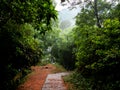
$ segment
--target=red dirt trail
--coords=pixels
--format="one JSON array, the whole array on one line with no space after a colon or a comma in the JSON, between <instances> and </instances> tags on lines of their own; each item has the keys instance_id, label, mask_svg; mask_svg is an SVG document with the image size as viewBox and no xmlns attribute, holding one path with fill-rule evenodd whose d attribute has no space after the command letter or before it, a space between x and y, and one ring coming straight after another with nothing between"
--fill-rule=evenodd
<instances>
[{"instance_id":1,"label":"red dirt trail","mask_svg":"<svg viewBox=\"0 0 120 90\"><path fill-rule=\"evenodd\" d=\"M25 82L26 83L24 83L17 88L16 90L53 90L53 89L48 88L45 89L44 86L46 81L47 81L46 77L47 79L47 76L51 75L52 71L55 70L56 67L54 65L50 64L49 64L45 66L33 66L31 67L32 71L32 74L30 74ZM54 89L55 90L63 90L61 89ZM60 82L63 84L64 84L64 82ZM57 85L57 81L55 84ZM64 90L66 90L65 88Z\"/></svg>"}]
</instances>

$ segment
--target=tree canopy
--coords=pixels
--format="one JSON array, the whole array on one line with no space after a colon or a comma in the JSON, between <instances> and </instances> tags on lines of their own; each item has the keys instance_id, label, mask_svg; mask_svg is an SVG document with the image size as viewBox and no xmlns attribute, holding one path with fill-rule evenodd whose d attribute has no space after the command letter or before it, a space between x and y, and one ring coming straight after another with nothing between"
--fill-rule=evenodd
<instances>
[{"instance_id":1,"label":"tree canopy","mask_svg":"<svg viewBox=\"0 0 120 90\"><path fill-rule=\"evenodd\" d=\"M92 3L97 3L97 12L96 12L95 12L95 8L90 8L91 4L86 4L86 7L82 9L82 10L77 16L76 24L76 28L73 31L75 35L75 42L76 48L75 53L77 61L76 64L78 68L78 72L80 72L82 76L86 78L86 80L90 81L89 83L91 90L100 90L98 89L105 90L115 90L119 88L120 84L119 79L120 81L119 74L120 76L119 70L120 66L119 57L120 59L119 53L120 46L119 48L119 30L120 32L119 27L120 25L119 16L117 16L119 12L118 8L119 6L119 4L114 6L115 7L111 7L111 4L102 0L96 0ZM98 16L94 16L97 15L94 13L98 13L97 14ZM106 6L107 4L107 8Z\"/></svg>"}]
</instances>

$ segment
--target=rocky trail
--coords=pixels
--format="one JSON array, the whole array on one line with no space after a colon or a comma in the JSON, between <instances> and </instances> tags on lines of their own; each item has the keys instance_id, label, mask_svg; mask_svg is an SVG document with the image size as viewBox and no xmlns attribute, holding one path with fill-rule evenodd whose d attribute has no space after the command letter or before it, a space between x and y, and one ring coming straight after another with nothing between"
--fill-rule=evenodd
<instances>
[{"instance_id":1,"label":"rocky trail","mask_svg":"<svg viewBox=\"0 0 120 90\"><path fill-rule=\"evenodd\" d=\"M60 73L52 73L52 71L54 71L56 67L54 65L50 64L49 64L45 66L35 66L31 67L32 71L32 73L30 75L29 74L27 79L26 82L19 86L17 90L67 90L67 89L62 78L62 76L68 75L69 73L62 72Z\"/></svg>"}]
</instances>

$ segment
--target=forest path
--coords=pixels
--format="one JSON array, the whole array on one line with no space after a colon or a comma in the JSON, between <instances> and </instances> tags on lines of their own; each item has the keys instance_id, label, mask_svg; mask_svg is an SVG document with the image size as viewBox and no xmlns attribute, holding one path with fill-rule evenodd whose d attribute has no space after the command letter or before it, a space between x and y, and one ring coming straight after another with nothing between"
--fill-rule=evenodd
<instances>
[{"instance_id":1,"label":"forest path","mask_svg":"<svg viewBox=\"0 0 120 90\"><path fill-rule=\"evenodd\" d=\"M65 87L62 77L63 76L70 74L68 73L63 72L63 73L49 74L46 79L46 81L43 86L42 90L67 90L66 85Z\"/></svg>"},{"instance_id":2,"label":"forest path","mask_svg":"<svg viewBox=\"0 0 120 90\"><path fill-rule=\"evenodd\" d=\"M31 67L32 71L32 73L31 73L27 76L27 80L16 89L17 90L67 90L65 86L63 81L62 76L69 74L67 73L58 73L54 74L52 73L56 68L54 65L50 64L49 64L45 66L33 66Z\"/></svg>"}]
</instances>

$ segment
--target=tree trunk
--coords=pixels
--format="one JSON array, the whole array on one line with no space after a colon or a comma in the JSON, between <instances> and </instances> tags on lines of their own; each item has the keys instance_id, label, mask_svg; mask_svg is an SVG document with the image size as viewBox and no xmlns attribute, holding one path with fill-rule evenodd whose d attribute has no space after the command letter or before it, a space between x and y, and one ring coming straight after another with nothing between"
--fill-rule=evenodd
<instances>
[{"instance_id":1,"label":"tree trunk","mask_svg":"<svg viewBox=\"0 0 120 90\"><path fill-rule=\"evenodd\" d=\"M94 12L96 20L96 22L98 27L101 28L100 19L98 13L97 4L98 0L94 0Z\"/></svg>"}]
</instances>

